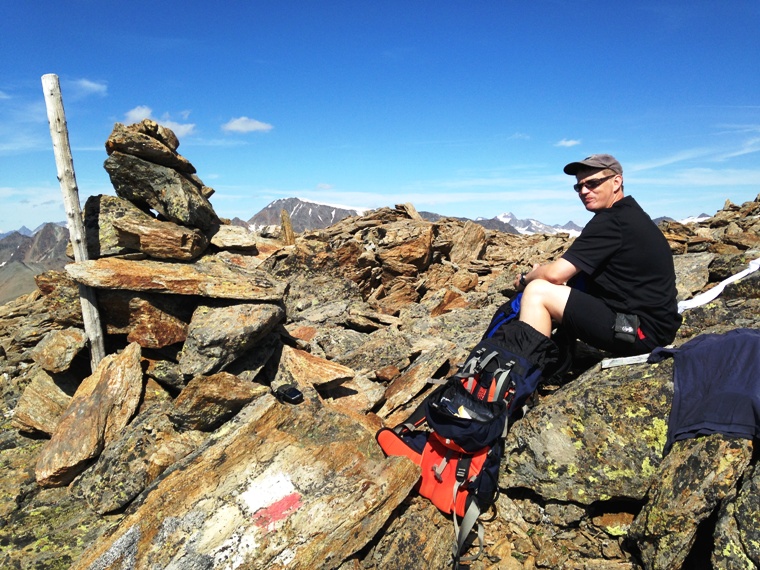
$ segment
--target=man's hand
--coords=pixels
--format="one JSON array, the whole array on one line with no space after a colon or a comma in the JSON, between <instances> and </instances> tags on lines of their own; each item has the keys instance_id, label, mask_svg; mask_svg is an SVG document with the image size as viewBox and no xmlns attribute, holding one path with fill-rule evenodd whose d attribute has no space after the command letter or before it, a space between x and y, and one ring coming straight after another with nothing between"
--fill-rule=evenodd
<instances>
[{"instance_id":1,"label":"man's hand","mask_svg":"<svg viewBox=\"0 0 760 570\"><path fill-rule=\"evenodd\" d=\"M534 264L532 270L527 273L522 273L517 276L514 284L515 288L518 292L524 290L527 284L531 280L531 276L540 266L541 268L540 264Z\"/></svg>"}]
</instances>

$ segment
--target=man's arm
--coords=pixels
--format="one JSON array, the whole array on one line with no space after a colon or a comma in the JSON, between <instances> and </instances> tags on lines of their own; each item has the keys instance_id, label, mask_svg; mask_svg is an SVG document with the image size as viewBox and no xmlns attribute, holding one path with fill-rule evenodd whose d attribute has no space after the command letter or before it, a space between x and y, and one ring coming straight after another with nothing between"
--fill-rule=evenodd
<instances>
[{"instance_id":1,"label":"man's arm","mask_svg":"<svg viewBox=\"0 0 760 570\"><path fill-rule=\"evenodd\" d=\"M519 291L526 284L537 279L542 279L554 284L564 284L581 270L574 265L562 257L550 263L543 265L534 265L533 269L524 276L524 284L520 282L520 276L515 284Z\"/></svg>"}]
</instances>

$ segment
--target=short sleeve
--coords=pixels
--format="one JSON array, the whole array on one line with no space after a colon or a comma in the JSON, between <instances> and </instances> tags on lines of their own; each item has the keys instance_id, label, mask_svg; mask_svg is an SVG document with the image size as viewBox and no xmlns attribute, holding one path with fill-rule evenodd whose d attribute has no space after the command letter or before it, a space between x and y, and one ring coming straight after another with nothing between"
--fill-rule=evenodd
<instances>
[{"instance_id":1,"label":"short sleeve","mask_svg":"<svg viewBox=\"0 0 760 570\"><path fill-rule=\"evenodd\" d=\"M581 234L571 245L562 257L584 272L591 275L614 255L620 248L622 244L622 238L620 225L614 216L608 211L603 211L594 216L585 227Z\"/></svg>"}]
</instances>

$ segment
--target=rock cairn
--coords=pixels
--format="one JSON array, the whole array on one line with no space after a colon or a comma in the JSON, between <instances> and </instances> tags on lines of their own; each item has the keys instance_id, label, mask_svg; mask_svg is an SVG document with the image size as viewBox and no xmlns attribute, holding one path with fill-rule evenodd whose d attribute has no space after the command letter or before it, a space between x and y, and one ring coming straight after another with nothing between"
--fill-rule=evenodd
<instances>
[{"instance_id":1,"label":"rock cairn","mask_svg":"<svg viewBox=\"0 0 760 570\"><path fill-rule=\"evenodd\" d=\"M0 363L3 415L0 424L0 566L11 568L374 568L446 567L454 532L450 521L412 491L419 473L405 458L384 458L373 437L378 427L399 423L430 392L429 378L446 378L481 336L495 308L511 295L514 274L558 256L571 243L568 235L515 236L450 219L427 222L408 204L384 208L296 237L293 246L258 236L217 216L208 200L213 194L178 150L173 132L148 120L129 126L117 124L107 142L106 167L117 195L90 197L84 211L91 260L38 276L38 291L0 307ZM510 430L495 514L486 524L486 553L472 568L675 568L709 560L720 568L760 565L758 475L751 442L714 436L681 442L663 459L667 419L672 399L672 363L601 368L602 354L581 345L566 383L541 386L535 406ZM729 203L711 219L695 224L666 223L661 226L675 255L680 299L688 298L739 271L760 254L760 199L738 206ZM678 344L701 333L760 326L760 276L754 274L727 287L717 301L686 312ZM91 372L78 302L78 283L96 288L109 356ZM300 405L281 402L272 394L285 383L297 386L306 398Z\"/></svg>"}]
</instances>

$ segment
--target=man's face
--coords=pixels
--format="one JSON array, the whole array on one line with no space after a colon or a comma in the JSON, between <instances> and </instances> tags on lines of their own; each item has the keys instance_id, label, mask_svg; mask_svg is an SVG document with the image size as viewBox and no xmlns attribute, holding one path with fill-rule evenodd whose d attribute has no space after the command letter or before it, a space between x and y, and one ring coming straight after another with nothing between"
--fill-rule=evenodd
<instances>
[{"instance_id":1,"label":"man's face","mask_svg":"<svg viewBox=\"0 0 760 570\"><path fill-rule=\"evenodd\" d=\"M621 189L622 185L622 176L608 170L580 171L576 176L578 183L576 186L579 196L586 209L593 212L611 207L614 203L623 197ZM597 187L598 181L601 182Z\"/></svg>"}]
</instances>

